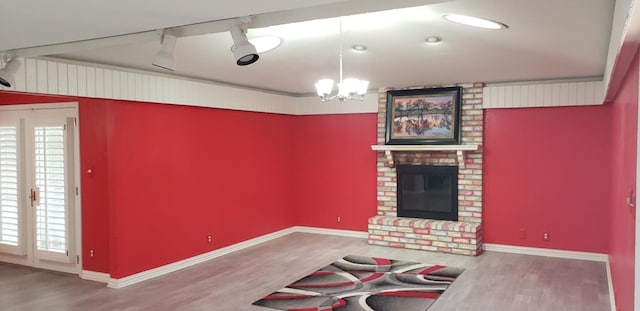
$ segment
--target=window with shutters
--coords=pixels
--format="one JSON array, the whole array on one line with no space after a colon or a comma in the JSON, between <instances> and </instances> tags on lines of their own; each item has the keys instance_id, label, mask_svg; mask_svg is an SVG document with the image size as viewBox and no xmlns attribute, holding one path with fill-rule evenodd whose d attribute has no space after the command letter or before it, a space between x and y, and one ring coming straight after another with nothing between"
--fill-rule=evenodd
<instances>
[{"instance_id":1,"label":"window with shutters","mask_svg":"<svg viewBox=\"0 0 640 311\"><path fill-rule=\"evenodd\" d=\"M77 190L79 178L78 166L79 160L77 133L77 104L46 104L38 105L0 106L0 261L72 273L77 273L81 270L80 257L76 255L80 247L80 202Z\"/></svg>"},{"instance_id":2,"label":"window with shutters","mask_svg":"<svg viewBox=\"0 0 640 311\"><path fill-rule=\"evenodd\" d=\"M36 127L34 131L35 175L36 195L40 196L34 200L37 202L36 215L36 243L38 250L44 250L54 252L63 253L67 252L66 237L65 179L64 130L63 126L56 127Z\"/></svg>"},{"instance_id":3,"label":"window with shutters","mask_svg":"<svg viewBox=\"0 0 640 311\"><path fill-rule=\"evenodd\" d=\"M17 127L0 127L0 244L17 247L19 243L19 235L18 194L18 161L17 138Z\"/></svg>"}]
</instances>

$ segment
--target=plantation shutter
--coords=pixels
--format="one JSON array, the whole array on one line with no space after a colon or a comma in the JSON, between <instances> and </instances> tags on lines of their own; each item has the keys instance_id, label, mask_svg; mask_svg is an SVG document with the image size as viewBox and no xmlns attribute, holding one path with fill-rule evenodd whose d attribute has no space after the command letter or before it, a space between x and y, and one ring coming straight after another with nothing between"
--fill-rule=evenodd
<instances>
[{"instance_id":1,"label":"plantation shutter","mask_svg":"<svg viewBox=\"0 0 640 311\"><path fill-rule=\"evenodd\" d=\"M19 175L20 171L19 167L18 144L18 130L17 126L0 126L0 251L20 255L25 254L25 246L22 242L22 238L20 222L19 195Z\"/></svg>"},{"instance_id":2,"label":"plantation shutter","mask_svg":"<svg viewBox=\"0 0 640 311\"><path fill-rule=\"evenodd\" d=\"M75 108L27 109L3 110L0 115L0 260L42 268L75 273L79 269L80 258L76 255L77 239L76 197L79 191L76 186L77 176L74 167L78 157L75 147L75 136L76 128Z\"/></svg>"}]
</instances>

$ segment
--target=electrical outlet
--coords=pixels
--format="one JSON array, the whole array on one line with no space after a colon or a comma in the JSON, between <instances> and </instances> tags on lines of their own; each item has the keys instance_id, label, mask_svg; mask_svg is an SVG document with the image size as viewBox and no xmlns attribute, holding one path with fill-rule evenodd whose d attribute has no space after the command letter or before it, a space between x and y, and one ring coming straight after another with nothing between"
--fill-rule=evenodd
<instances>
[{"instance_id":1,"label":"electrical outlet","mask_svg":"<svg viewBox=\"0 0 640 311\"><path fill-rule=\"evenodd\" d=\"M211 242L212 244L213 238L211 234L208 234L207 237L207 241L210 245Z\"/></svg>"},{"instance_id":2,"label":"electrical outlet","mask_svg":"<svg viewBox=\"0 0 640 311\"><path fill-rule=\"evenodd\" d=\"M90 250L89 253L89 255L92 259L94 256L94 250Z\"/></svg>"},{"instance_id":3,"label":"electrical outlet","mask_svg":"<svg viewBox=\"0 0 640 311\"><path fill-rule=\"evenodd\" d=\"M337 223L341 223L341 217L339 216L337 216Z\"/></svg>"},{"instance_id":4,"label":"electrical outlet","mask_svg":"<svg viewBox=\"0 0 640 311\"><path fill-rule=\"evenodd\" d=\"M544 232L543 235L543 240L545 241L549 241L550 239L549 234L548 232Z\"/></svg>"}]
</instances>

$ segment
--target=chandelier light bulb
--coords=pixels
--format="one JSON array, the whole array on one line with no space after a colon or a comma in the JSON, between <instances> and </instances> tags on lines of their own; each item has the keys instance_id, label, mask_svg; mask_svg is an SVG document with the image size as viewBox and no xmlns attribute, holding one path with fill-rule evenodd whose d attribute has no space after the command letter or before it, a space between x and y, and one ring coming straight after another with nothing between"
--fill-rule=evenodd
<instances>
[{"instance_id":1,"label":"chandelier light bulb","mask_svg":"<svg viewBox=\"0 0 640 311\"><path fill-rule=\"evenodd\" d=\"M333 88L334 80L330 79L322 79L315 83L315 86L318 96L322 97L326 97L327 96L331 93Z\"/></svg>"},{"instance_id":2,"label":"chandelier light bulb","mask_svg":"<svg viewBox=\"0 0 640 311\"><path fill-rule=\"evenodd\" d=\"M363 100L368 88L369 81L352 78L343 79L343 55L342 51L343 47L342 28L342 22L340 19L340 49L339 56L340 80L338 84L338 92L334 95L330 95L333 89L334 80L328 79L323 79L314 84L318 96L320 96L323 102L329 101L337 98L339 101L352 100ZM361 45L357 45L362 47L360 51L365 51L366 47Z\"/></svg>"},{"instance_id":3,"label":"chandelier light bulb","mask_svg":"<svg viewBox=\"0 0 640 311\"><path fill-rule=\"evenodd\" d=\"M359 80L357 85L356 90L357 95L362 96L364 96L366 93L368 89L369 81L365 80Z\"/></svg>"}]
</instances>

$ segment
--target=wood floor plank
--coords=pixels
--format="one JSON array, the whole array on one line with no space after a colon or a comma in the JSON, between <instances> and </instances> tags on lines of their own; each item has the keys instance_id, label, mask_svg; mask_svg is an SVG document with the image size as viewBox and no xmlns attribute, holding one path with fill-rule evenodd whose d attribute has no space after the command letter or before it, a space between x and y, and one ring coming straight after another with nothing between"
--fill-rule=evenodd
<instances>
[{"instance_id":1,"label":"wood floor plank","mask_svg":"<svg viewBox=\"0 0 640 311\"><path fill-rule=\"evenodd\" d=\"M99 283L82 280L75 276L0 263L0 310L165 310L266 311L271 309L250 305L256 300L346 255L373 256L460 267L466 270L428 311L473 310L509 311L518 310L609 311L609 297L605 263L493 252L487 252L477 257L472 257L371 246L363 239L301 233L295 233L290 235L160 277L121 289L110 289Z\"/></svg>"}]
</instances>

